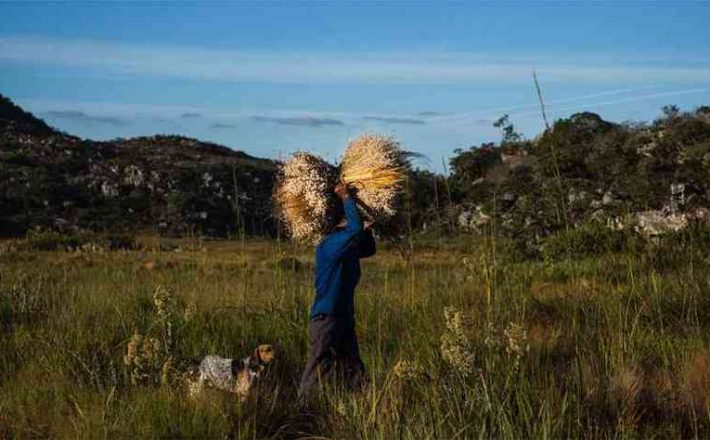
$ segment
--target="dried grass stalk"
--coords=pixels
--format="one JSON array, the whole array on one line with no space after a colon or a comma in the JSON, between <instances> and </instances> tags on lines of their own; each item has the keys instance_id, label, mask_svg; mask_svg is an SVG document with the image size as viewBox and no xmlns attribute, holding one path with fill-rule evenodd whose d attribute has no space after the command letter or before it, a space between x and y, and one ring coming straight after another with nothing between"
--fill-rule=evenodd
<instances>
[{"instance_id":1,"label":"dried grass stalk","mask_svg":"<svg viewBox=\"0 0 710 440\"><path fill-rule=\"evenodd\" d=\"M374 220L393 220L407 174L409 153L403 151L398 143L390 137L373 134L364 134L348 145L342 159L339 177L336 168L319 157L303 152L296 153L281 167L274 195L277 212L293 239L310 244L314 244L320 241L324 234L331 230L337 220L332 215L338 211L339 201L333 191L337 179L356 188L359 205L366 216Z\"/></svg>"},{"instance_id":2,"label":"dried grass stalk","mask_svg":"<svg viewBox=\"0 0 710 440\"><path fill-rule=\"evenodd\" d=\"M337 202L333 190L337 173L335 167L317 156L303 152L297 152L287 161L280 168L279 176L274 196L279 215L294 240L311 244L318 242L330 227L333 220L331 214Z\"/></svg>"},{"instance_id":3,"label":"dried grass stalk","mask_svg":"<svg viewBox=\"0 0 710 440\"><path fill-rule=\"evenodd\" d=\"M364 134L349 144L342 158L340 180L358 189L357 198L368 207L367 214L377 219L392 217L396 213L397 203L407 176L407 154L393 138L375 134Z\"/></svg>"}]
</instances>

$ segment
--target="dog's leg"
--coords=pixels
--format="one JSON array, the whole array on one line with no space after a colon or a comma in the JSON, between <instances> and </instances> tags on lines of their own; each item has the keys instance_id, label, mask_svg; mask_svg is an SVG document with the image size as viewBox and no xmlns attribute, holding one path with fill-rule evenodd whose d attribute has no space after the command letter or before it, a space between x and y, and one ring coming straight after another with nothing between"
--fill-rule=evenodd
<instances>
[{"instance_id":1,"label":"dog's leg","mask_svg":"<svg viewBox=\"0 0 710 440\"><path fill-rule=\"evenodd\" d=\"M190 379L188 383L188 389L190 397L195 397L202 393L204 387L204 383L206 379L206 377L203 371L200 371L198 376L196 380Z\"/></svg>"},{"instance_id":2,"label":"dog's leg","mask_svg":"<svg viewBox=\"0 0 710 440\"><path fill-rule=\"evenodd\" d=\"M236 379L235 387L234 391L239 401L243 403L245 402L249 396L251 390L253 379L249 371L247 370L242 370L237 374Z\"/></svg>"}]
</instances>

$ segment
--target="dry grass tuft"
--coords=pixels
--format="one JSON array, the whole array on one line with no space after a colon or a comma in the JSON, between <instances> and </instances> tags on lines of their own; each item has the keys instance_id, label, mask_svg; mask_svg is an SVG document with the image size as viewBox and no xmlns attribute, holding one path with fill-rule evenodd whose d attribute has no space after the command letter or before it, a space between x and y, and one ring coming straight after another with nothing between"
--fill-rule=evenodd
<instances>
[{"instance_id":1,"label":"dry grass tuft","mask_svg":"<svg viewBox=\"0 0 710 440\"><path fill-rule=\"evenodd\" d=\"M700 415L705 414L710 415L710 350L703 350L691 357L686 366L684 379L685 383L685 399L690 408Z\"/></svg>"},{"instance_id":2,"label":"dry grass tuft","mask_svg":"<svg viewBox=\"0 0 710 440\"><path fill-rule=\"evenodd\" d=\"M535 347L545 350L554 350L559 349L561 345L569 344L569 341L565 339L561 329L548 320L541 319L531 325L529 333L529 339L531 344Z\"/></svg>"},{"instance_id":3,"label":"dry grass tuft","mask_svg":"<svg viewBox=\"0 0 710 440\"><path fill-rule=\"evenodd\" d=\"M391 219L396 213L398 203L408 171L408 158L412 155L402 150L399 144L393 138L372 134L364 134L348 145L342 159L339 177L336 168L317 156L302 152L295 153L281 168L279 179L274 195L278 214L293 239L308 244L316 244L335 225L338 202L333 190L338 179L356 189L359 206L370 219L375 220Z\"/></svg>"},{"instance_id":4,"label":"dry grass tuft","mask_svg":"<svg viewBox=\"0 0 710 440\"><path fill-rule=\"evenodd\" d=\"M367 214L377 219L391 217L395 214L398 199L407 177L407 153L400 148L400 144L390 137L374 134L364 134L349 144L342 158L340 180L358 189L358 198L368 209Z\"/></svg>"},{"instance_id":5,"label":"dry grass tuft","mask_svg":"<svg viewBox=\"0 0 710 440\"><path fill-rule=\"evenodd\" d=\"M543 302L553 300L567 299L576 300L587 300L595 297L602 288L598 285L584 278L580 278L561 282L554 282L536 281L532 284L531 289L532 296L537 300Z\"/></svg>"},{"instance_id":6,"label":"dry grass tuft","mask_svg":"<svg viewBox=\"0 0 710 440\"><path fill-rule=\"evenodd\" d=\"M632 365L624 368L616 372L611 379L611 395L619 429L624 430L634 430L637 426L642 415L642 395L644 391L645 374L643 370L636 365Z\"/></svg>"},{"instance_id":7,"label":"dry grass tuft","mask_svg":"<svg viewBox=\"0 0 710 440\"><path fill-rule=\"evenodd\" d=\"M601 377L602 377L600 361L595 355L584 355L579 360L579 377L581 396L583 400L586 404L597 402L600 398L602 388Z\"/></svg>"},{"instance_id":8,"label":"dry grass tuft","mask_svg":"<svg viewBox=\"0 0 710 440\"><path fill-rule=\"evenodd\" d=\"M333 193L337 169L319 157L303 152L297 152L280 168L279 180L274 195L279 216L283 221L286 228L295 240L306 243L313 243L318 242L331 225L333 220L331 213L337 202Z\"/></svg>"}]
</instances>

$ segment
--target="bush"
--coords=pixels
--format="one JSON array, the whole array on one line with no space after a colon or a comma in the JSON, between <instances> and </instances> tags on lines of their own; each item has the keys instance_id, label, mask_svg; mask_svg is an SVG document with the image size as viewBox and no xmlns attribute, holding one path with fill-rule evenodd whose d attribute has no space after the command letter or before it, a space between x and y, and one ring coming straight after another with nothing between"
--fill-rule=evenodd
<instances>
[{"instance_id":1,"label":"bush","mask_svg":"<svg viewBox=\"0 0 710 440\"><path fill-rule=\"evenodd\" d=\"M129 234L109 234L100 240L107 248L112 250L123 249L136 249L138 246L133 236Z\"/></svg>"},{"instance_id":2,"label":"bush","mask_svg":"<svg viewBox=\"0 0 710 440\"><path fill-rule=\"evenodd\" d=\"M695 225L680 231L666 234L655 239L647 243L645 251L643 255L645 260L654 268L661 271L684 265L691 263L702 264L710 263L710 228L705 226Z\"/></svg>"},{"instance_id":3,"label":"bush","mask_svg":"<svg viewBox=\"0 0 710 440\"><path fill-rule=\"evenodd\" d=\"M561 231L547 238L544 244L543 255L546 260L559 260L567 258L581 258L622 251L628 243L628 233L610 229L600 222L590 222L576 228Z\"/></svg>"},{"instance_id":4,"label":"bush","mask_svg":"<svg viewBox=\"0 0 710 440\"><path fill-rule=\"evenodd\" d=\"M55 250L66 250L73 249L87 242L85 238L74 234L66 234L49 230L34 229L28 232L25 243L28 250L50 251Z\"/></svg>"},{"instance_id":5,"label":"bush","mask_svg":"<svg viewBox=\"0 0 710 440\"><path fill-rule=\"evenodd\" d=\"M122 234L114 233L106 235L96 234L88 232L70 233L64 233L51 230L34 229L29 231L24 242L24 246L18 246L27 250L45 251L62 250L74 250L87 245L109 250L126 249L133 249L137 248L137 244L133 236L126 234Z\"/></svg>"}]
</instances>

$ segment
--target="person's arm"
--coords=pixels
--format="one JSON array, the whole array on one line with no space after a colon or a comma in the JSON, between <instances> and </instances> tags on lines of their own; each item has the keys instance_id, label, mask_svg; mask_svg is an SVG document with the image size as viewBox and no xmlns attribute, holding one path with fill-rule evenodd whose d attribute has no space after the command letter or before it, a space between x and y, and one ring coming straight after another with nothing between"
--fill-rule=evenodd
<instances>
[{"instance_id":1,"label":"person's arm","mask_svg":"<svg viewBox=\"0 0 710 440\"><path fill-rule=\"evenodd\" d=\"M343 198L343 203L345 218L347 223L345 230L351 234L357 234L363 231L364 228L362 220L355 201L353 197L348 195Z\"/></svg>"},{"instance_id":2,"label":"person's arm","mask_svg":"<svg viewBox=\"0 0 710 440\"><path fill-rule=\"evenodd\" d=\"M361 233L363 230L363 223L353 198L347 195L343 199L343 205L347 224L345 228L341 231L336 232L332 234L323 242L322 251L327 258L335 259L339 259L361 239Z\"/></svg>"},{"instance_id":3,"label":"person's arm","mask_svg":"<svg viewBox=\"0 0 710 440\"><path fill-rule=\"evenodd\" d=\"M367 258L375 255L376 251L376 244L371 230L367 229L362 233L362 238L358 244L358 254L359 258Z\"/></svg>"}]
</instances>

